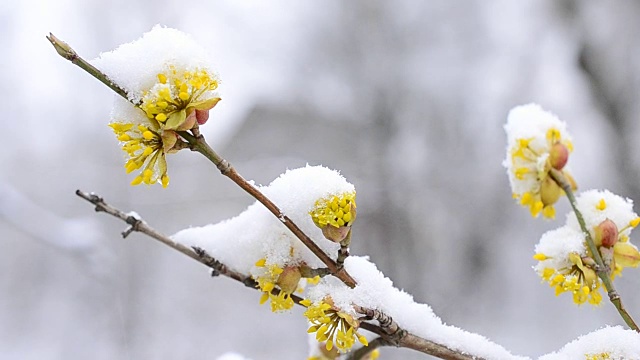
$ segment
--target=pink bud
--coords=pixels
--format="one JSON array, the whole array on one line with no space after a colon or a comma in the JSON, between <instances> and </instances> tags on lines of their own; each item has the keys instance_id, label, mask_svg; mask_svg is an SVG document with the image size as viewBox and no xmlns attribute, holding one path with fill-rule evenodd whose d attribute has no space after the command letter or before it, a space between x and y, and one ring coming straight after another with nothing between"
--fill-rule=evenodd
<instances>
[{"instance_id":1,"label":"pink bud","mask_svg":"<svg viewBox=\"0 0 640 360\"><path fill-rule=\"evenodd\" d=\"M607 248L614 246L618 239L618 230L616 225L611 219L606 219L597 226L595 228L595 242L597 246L603 246Z\"/></svg>"},{"instance_id":2,"label":"pink bud","mask_svg":"<svg viewBox=\"0 0 640 360\"><path fill-rule=\"evenodd\" d=\"M198 124L201 125L202 125L206 123L209 117L209 110L197 110L196 108L195 113L195 114Z\"/></svg>"},{"instance_id":3,"label":"pink bud","mask_svg":"<svg viewBox=\"0 0 640 360\"><path fill-rule=\"evenodd\" d=\"M567 147L563 144L559 142L555 142L557 143L553 144L550 150L549 157L548 159L551 166L557 170L561 170L566 164L568 160L569 155L569 151Z\"/></svg>"}]
</instances>

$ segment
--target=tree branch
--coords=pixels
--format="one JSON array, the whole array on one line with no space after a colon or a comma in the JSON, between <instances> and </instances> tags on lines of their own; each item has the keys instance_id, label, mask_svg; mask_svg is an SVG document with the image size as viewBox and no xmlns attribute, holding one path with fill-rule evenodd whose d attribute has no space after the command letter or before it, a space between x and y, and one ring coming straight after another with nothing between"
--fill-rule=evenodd
<instances>
[{"instance_id":1,"label":"tree branch","mask_svg":"<svg viewBox=\"0 0 640 360\"><path fill-rule=\"evenodd\" d=\"M247 286L258 290L257 283L251 277L228 268L205 251L197 247L191 248L175 241L151 227L135 213L126 213L106 203L103 198L96 194L77 190L75 194L96 206L94 211L103 212L120 219L130 225L122 234L125 238L134 231L143 233L203 264L211 268L213 276L223 275L242 283ZM482 360L482 358L460 353L445 346L412 334L404 330L389 316L377 310L373 310L358 306L354 306L357 312L366 316L360 324L360 328L373 332L381 337L380 344L388 344L411 349L447 360ZM299 303L304 299L291 293L291 297L295 304L303 306ZM275 288L271 291L275 295L280 294L280 289ZM364 322L368 320L378 321L380 325Z\"/></svg>"}]
</instances>

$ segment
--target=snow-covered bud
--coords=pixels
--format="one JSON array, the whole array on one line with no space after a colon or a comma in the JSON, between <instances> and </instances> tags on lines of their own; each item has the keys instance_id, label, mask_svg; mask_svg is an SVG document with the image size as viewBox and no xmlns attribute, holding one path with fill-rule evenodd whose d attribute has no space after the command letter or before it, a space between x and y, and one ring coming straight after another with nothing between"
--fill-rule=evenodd
<instances>
[{"instance_id":1,"label":"snow-covered bud","mask_svg":"<svg viewBox=\"0 0 640 360\"><path fill-rule=\"evenodd\" d=\"M563 193L562 189L558 185L550 176L547 176L542 182L540 190L540 195L542 203L546 206L555 204Z\"/></svg>"},{"instance_id":2,"label":"snow-covered bud","mask_svg":"<svg viewBox=\"0 0 640 360\"><path fill-rule=\"evenodd\" d=\"M287 266L279 276L276 283L280 288L283 291L288 294L290 294L296 291L299 282L301 278L301 273L299 267L295 266Z\"/></svg>"},{"instance_id":3,"label":"snow-covered bud","mask_svg":"<svg viewBox=\"0 0 640 360\"><path fill-rule=\"evenodd\" d=\"M556 143L552 145L549 154L548 160L550 165L554 168L558 170L562 170L566 164L568 160L569 154L569 149L565 145L560 142L556 142Z\"/></svg>"},{"instance_id":4,"label":"snow-covered bud","mask_svg":"<svg viewBox=\"0 0 640 360\"><path fill-rule=\"evenodd\" d=\"M618 239L618 229L615 223L611 219L606 219L594 228L594 239L596 246L603 246L608 248L615 245Z\"/></svg>"}]
</instances>

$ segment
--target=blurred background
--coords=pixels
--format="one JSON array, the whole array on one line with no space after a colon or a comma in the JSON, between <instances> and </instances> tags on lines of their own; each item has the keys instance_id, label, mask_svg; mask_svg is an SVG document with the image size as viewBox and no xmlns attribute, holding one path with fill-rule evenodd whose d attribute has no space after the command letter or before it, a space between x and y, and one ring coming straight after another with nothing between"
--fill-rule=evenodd
<instances>
[{"instance_id":1,"label":"blurred background","mask_svg":"<svg viewBox=\"0 0 640 360\"><path fill-rule=\"evenodd\" d=\"M576 148L569 163L581 189L606 188L622 196L640 200L638 107L640 103L640 2L514 1L257 1L41 1L29 0L0 3L1 78L4 135L0 155L0 359L213 359L230 350L254 359L304 359L307 354L306 325L297 309L290 314L272 314L267 306L258 306L258 293L225 278L210 278L205 267L139 234L120 239L124 224L99 213L74 195L75 190L95 191L122 210L135 210L164 234L233 217L253 201L198 155L185 151L169 158L171 187L131 187L123 168L123 154L107 124L112 98L110 90L57 55L44 36L51 31L89 59L135 39L158 23L188 32L210 51L222 77L222 99L203 131L211 144L247 178L266 185L286 169L318 163L338 170L358 188L358 213L351 253L369 256L395 284L429 305L447 323L487 336L516 354L538 357L606 324L622 324L614 308L605 302L599 309L575 306L567 295L557 298L532 270L533 247L544 231L561 226L569 206L559 205L557 221L532 220L525 209L514 204L502 162L507 141L502 128L510 107L535 101L568 123ZM628 269L616 283L630 312L640 317L640 270ZM384 358L425 359L421 354L392 348L381 351Z\"/></svg>"}]
</instances>

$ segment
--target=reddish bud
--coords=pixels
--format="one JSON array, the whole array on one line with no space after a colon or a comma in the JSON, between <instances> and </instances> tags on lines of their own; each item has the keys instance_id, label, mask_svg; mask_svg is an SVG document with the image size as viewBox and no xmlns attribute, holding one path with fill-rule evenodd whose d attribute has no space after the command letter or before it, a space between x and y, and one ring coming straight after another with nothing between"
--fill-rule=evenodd
<instances>
[{"instance_id":1,"label":"reddish bud","mask_svg":"<svg viewBox=\"0 0 640 360\"><path fill-rule=\"evenodd\" d=\"M596 246L603 246L607 248L614 246L618 239L618 230L616 225L611 219L606 219L597 226L595 227L594 231L595 235L595 239L594 239Z\"/></svg>"},{"instance_id":2,"label":"reddish bud","mask_svg":"<svg viewBox=\"0 0 640 360\"><path fill-rule=\"evenodd\" d=\"M567 147L563 144L559 142L555 142L557 143L553 144L550 150L548 161L552 167L558 170L562 170L562 169L566 164L568 160L569 155L569 151Z\"/></svg>"},{"instance_id":3,"label":"reddish bud","mask_svg":"<svg viewBox=\"0 0 640 360\"><path fill-rule=\"evenodd\" d=\"M349 226L345 226L335 227L329 224L322 227L322 232L325 238L329 240L334 242L339 243L346 238L351 227Z\"/></svg>"},{"instance_id":4,"label":"reddish bud","mask_svg":"<svg viewBox=\"0 0 640 360\"><path fill-rule=\"evenodd\" d=\"M209 117L209 110L197 110L196 108L195 113L195 114L197 121L198 125L202 125L206 123Z\"/></svg>"}]
</instances>

